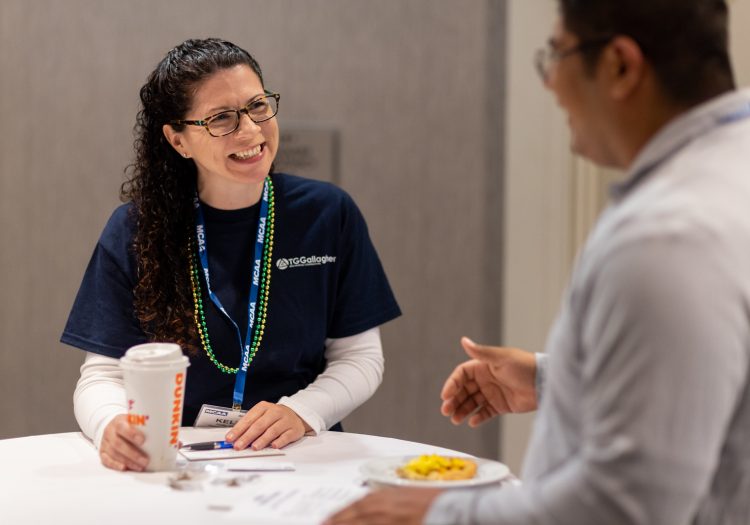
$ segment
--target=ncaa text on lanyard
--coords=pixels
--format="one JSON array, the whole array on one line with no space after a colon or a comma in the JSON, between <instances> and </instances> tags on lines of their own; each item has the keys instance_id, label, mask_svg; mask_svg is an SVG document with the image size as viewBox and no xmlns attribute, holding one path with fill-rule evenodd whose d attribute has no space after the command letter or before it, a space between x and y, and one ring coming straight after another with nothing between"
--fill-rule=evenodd
<instances>
[{"instance_id":1,"label":"ncaa text on lanyard","mask_svg":"<svg viewBox=\"0 0 750 525\"><path fill-rule=\"evenodd\" d=\"M211 289L210 283L206 242L205 237L205 222L197 193L194 200L196 211L196 234L200 263L204 273L207 291L211 300L236 329L242 359L236 377L233 395L233 410L241 410L244 393L254 322L257 298L258 294L261 263L268 211L268 199L269 195L268 180L266 180L263 189L259 221L255 242L253 273L248 304L248 325L244 344L243 344L240 330L237 324L231 317L222 305L219 299Z\"/></svg>"}]
</instances>

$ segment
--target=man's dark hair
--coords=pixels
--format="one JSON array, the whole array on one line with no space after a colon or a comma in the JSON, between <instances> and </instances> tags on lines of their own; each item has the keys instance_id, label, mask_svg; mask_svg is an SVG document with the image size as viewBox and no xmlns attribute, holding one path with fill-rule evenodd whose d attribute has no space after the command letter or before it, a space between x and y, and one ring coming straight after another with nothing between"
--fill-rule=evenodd
<instances>
[{"instance_id":1,"label":"man's dark hair","mask_svg":"<svg viewBox=\"0 0 750 525\"><path fill-rule=\"evenodd\" d=\"M639 44L644 55L654 69L666 96L678 104L693 105L718 95L734 87L734 79L728 51L728 9L725 0L559 0L560 12L565 29L575 34L583 41L609 36L623 35L631 37ZM584 55L587 65L593 69L598 58L601 48L587 50Z\"/></svg>"}]
</instances>

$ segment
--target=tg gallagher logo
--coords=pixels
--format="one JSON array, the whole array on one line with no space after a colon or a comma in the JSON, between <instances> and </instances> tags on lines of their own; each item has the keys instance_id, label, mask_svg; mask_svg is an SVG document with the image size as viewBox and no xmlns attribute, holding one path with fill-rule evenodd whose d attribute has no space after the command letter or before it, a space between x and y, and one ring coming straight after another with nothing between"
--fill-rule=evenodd
<instances>
[{"instance_id":1,"label":"tg gallagher logo","mask_svg":"<svg viewBox=\"0 0 750 525\"><path fill-rule=\"evenodd\" d=\"M337 257L328 255L323 255L321 256L315 256L287 258L280 258L276 260L276 265L279 270L285 270L291 268L301 267L320 266L331 263L335 263Z\"/></svg>"}]
</instances>

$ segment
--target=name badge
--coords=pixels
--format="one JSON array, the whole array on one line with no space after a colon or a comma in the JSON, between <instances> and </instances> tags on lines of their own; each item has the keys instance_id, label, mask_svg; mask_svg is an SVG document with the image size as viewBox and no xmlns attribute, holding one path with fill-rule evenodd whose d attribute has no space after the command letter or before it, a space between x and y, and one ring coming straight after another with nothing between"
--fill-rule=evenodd
<instances>
[{"instance_id":1,"label":"name badge","mask_svg":"<svg viewBox=\"0 0 750 525\"><path fill-rule=\"evenodd\" d=\"M215 427L232 427L247 413L246 409L241 411L219 406L203 404L196 418L193 426L194 428Z\"/></svg>"}]
</instances>

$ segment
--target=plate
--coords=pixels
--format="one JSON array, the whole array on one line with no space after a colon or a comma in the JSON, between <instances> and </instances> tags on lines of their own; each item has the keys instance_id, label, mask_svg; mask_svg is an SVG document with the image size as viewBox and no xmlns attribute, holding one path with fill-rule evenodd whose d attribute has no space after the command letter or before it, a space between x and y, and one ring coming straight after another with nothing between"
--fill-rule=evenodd
<instances>
[{"instance_id":1,"label":"plate","mask_svg":"<svg viewBox=\"0 0 750 525\"><path fill-rule=\"evenodd\" d=\"M465 488L499 482L510 474L509 468L501 462L486 459L466 457L477 463L477 472L474 478L463 480L412 480L399 477L395 470L419 455L387 457L374 459L367 462L360 467L361 472L367 480L375 483L394 486L453 488Z\"/></svg>"}]
</instances>

